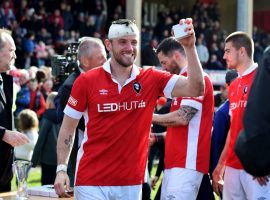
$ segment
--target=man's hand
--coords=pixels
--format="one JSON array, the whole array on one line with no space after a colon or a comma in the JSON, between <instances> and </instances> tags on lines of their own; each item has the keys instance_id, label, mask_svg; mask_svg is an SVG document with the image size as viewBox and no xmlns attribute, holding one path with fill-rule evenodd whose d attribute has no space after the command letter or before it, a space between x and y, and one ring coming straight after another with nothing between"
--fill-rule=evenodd
<instances>
[{"instance_id":1,"label":"man's hand","mask_svg":"<svg viewBox=\"0 0 270 200\"><path fill-rule=\"evenodd\" d=\"M14 147L17 146L23 145L29 143L29 141L26 135L17 131L14 131L6 130L4 135L2 139L5 142L9 144Z\"/></svg>"},{"instance_id":2,"label":"man's hand","mask_svg":"<svg viewBox=\"0 0 270 200\"><path fill-rule=\"evenodd\" d=\"M191 18L187 18L185 19L181 19L179 22L179 24L183 24L183 23L187 24L187 26L185 30L188 34L189 36L178 40L183 47L186 48L195 47L196 38L195 35L194 28L192 23L192 19Z\"/></svg>"},{"instance_id":3,"label":"man's hand","mask_svg":"<svg viewBox=\"0 0 270 200\"><path fill-rule=\"evenodd\" d=\"M159 177L155 176L151 178L151 188L154 189L155 189L156 184L158 181Z\"/></svg>"},{"instance_id":4,"label":"man's hand","mask_svg":"<svg viewBox=\"0 0 270 200\"><path fill-rule=\"evenodd\" d=\"M212 186L215 193L219 196L221 196L221 195L223 188L223 178L225 166L219 163L218 163L215 169L212 174L212 178L213 178L212 182Z\"/></svg>"},{"instance_id":5,"label":"man's hand","mask_svg":"<svg viewBox=\"0 0 270 200\"><path fill-rule=\"evenodd\" d=\"M60 198L71 197L66 191L70 191L70 181L68 176L66 172L62 171L61 171L57 173L54 185L54 188L57 194Z\"/></svg>"},{"instance_id":6,"label":"man's hand","mask_svg":"<svg viewBox=\"0 0 270 200\"><path fill-rule=\"evenodd\" d=\"M149 147L150 147L156 142L156 138L154 134L155 133L150 133L148 141L149 141Z\"/></svg>"}]
</instances>

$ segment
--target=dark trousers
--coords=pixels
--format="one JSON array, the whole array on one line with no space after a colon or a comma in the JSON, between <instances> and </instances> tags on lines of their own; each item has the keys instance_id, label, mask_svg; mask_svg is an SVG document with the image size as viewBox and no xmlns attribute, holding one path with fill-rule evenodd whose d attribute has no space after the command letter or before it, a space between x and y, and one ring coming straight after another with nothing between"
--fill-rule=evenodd
<instances>
[{"instance_id":1,"label":"dark trousers","mask_svg":"<svg viewBox=\"0 0 270 200\"><path fill-rule=\"evenodd\" d=\"M163 141L159 141L154 143L150 148L149 154L148 157L148 170L150 175L151 173L153 162L155 158L155 156L158 156L159 161L160 160L164 157L165 146L164 139Z\"/></svg>"},{"instance_id":2,"label":"dark trousers","mask_svg":"<svg viewBox=\"0 0 270 200\"><path fill-rule=\"evenodd\" d=\"M56 176L56 167L58 166L54 165L49 165L42 163L41 164L41 168L42 172L41 177L41 181L42 185L49 185L54 184L54 183Z\"/></svg>"}]
</instances>

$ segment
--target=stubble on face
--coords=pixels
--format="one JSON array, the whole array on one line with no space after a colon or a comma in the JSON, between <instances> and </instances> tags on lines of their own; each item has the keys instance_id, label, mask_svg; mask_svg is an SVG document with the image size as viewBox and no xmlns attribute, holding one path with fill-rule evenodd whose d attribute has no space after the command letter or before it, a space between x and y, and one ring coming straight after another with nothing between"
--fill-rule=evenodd
<instances>
[{"instance_id":1,"label":"stubble on face","mask_svg":"<svg viewBox=\"0 0 270 200\"><path fill-rule=\"evenodd\" d=\"M111 41L111 45L112 49L111 50L112 56L117 63L121 66L125 68L127 68L133 65L135 61L137 54L137 47L135 46L132 47L132 49L125 49L127 48L120 46L122 45L118 44L124 41ZM124 40L125 42L129 42L128 40Z\"/></svg>"}]
</instances>

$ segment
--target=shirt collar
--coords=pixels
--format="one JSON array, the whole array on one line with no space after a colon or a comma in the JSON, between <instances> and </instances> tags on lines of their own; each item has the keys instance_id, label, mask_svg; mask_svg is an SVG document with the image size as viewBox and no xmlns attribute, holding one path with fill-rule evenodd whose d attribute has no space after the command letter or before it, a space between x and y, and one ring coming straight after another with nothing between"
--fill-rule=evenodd
<instances>
[{"instance_id":1,"label":"shirt collar","mask_svg":"<svg viewBox=\"0 0 270 200\"><path fill-rule=\"evenodd\" d=\"M256 64L255 62L252 66L245 70L243 74L241 75L244 76L245 76L249 74L255 70L258 66L257 62Z\"/></svg>"},{"instance_id":2,"label":"shirt collar","mask_svg":"<svg viewBox=\"0 0 270 200\"><path fill-rule=\"evenodd\" d=\"M136 77L140 72L138 67L134 64L133 65L130 77L131 79L135 79ZM111 72L110 63L111 59L108 59L103 65L103 69L107 72L112 75Z\"/></svg>"},{"instance_id":3,"label":"shirt collar","mask_svg":"<svg viewBox=\"0 0 270 200\"><path fill-rule=\"evenodd\" d=\"M181 69L180 74L181 75L182 75L187 72L187 66L185 66L185 67Z\"/></svg>"}]
</instances>

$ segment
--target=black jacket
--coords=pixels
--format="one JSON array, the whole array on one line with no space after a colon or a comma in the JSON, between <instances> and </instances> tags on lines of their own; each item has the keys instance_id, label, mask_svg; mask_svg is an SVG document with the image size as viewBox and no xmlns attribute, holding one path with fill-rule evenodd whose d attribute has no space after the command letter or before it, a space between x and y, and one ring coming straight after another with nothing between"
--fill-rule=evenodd
<instances>
[{"instance_id":1,"label":"black jacket","mask_svg":"<svg viewBox=\"0 0 270 200\"><path fill-rule=\"evenodd\" d=\"M244 130L239 136L235 147L235 151L241 162L245 170L252 175L257 176L265 176L270 174L270 107L270 95L269 91L270 79L270 45L266 50L260 63L251 89L244 115Z\"/></svg>"},{"instance_id":2,"label":"black jacket","mask_svg":"<svg viewBox=\"0 0 270 200\"><path fill-rule=\"evenodd\" d=\"M1 73L1 74L3 81L4 87L4 91L6 98L6 104L4 101L0 93L0 191L7 191L11 189L6 189L10 183L13 175L12 173L13 151L14 150L12 146L8 144L3 141L2 140L5 130L5 129L12 130L13 128L13 117L12 113L13 93L13 80L12 76Z\"/></svg>"},{"instance_id":3,"label":"black jacket","mask_svg":"<svg viewBox=\"0 0 270 200\"><path fill-rule=\"evenodd\" d=\"M57 117L59 122L62 122L64 114L63 111L64 110L67 103L70 95L71 93L72 87L76 79L79 77L80 73L79 69L77 68L64 82L62 86L60 88L59 87L58 94L55 99L55 103L57 111ZM81 119L79 123L78 127L80 130L84 130L85 127L83 118Z\"/></svg>"},{"instance_id":4,"label":"black jacket","mask_svg":"<svg viewBox=\"0 0 270 200\"><path fill-rule=\"evenodd\" d=\"M31 162L33 163L33 167L34 167L40 162L48 165L52 165L56 166L57 164L57 160L56 147L58 135L60 127L60 125L58 122L56 113L56 109L49 109L44 112L44 113L40 123L39 133L39 137L34 150Z\"/></svg>"}]
</instances>

